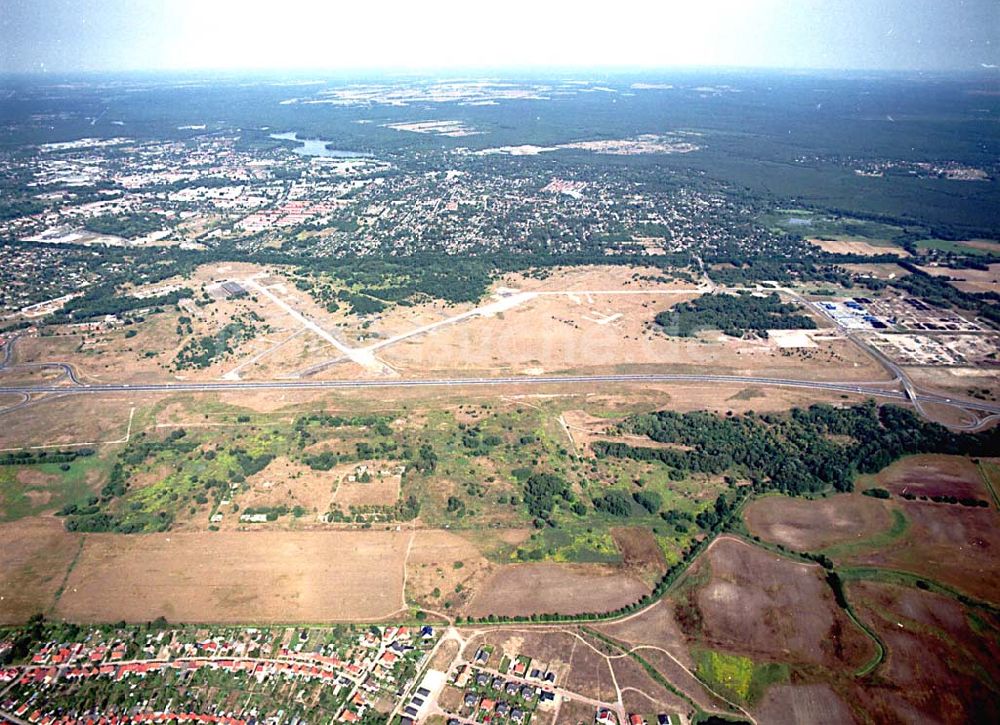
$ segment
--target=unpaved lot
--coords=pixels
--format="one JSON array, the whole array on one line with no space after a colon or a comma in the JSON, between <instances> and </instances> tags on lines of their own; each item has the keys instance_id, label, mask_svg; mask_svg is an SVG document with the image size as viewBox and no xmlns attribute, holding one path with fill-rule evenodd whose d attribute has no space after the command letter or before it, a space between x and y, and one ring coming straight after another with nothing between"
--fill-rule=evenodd
<instances>
[{"instance_id":1,"label":"unpaved lot","mask_svg":"<svg viewBox=\"0 0 1000 725\"><path fill-rule=\"evenodd\" d=\"M969 459L956 456L936 455L920 455L908 457L893 464L877 474L877 482L895 494L909 493L918 496L950 495L960 498L967 497L989 500L989 493L986 489L977 465Z\"/></svg>"},{"instance_id":2,"label":"unpaved lot","mask_svg":"<svg viewBox=\"0 0 1000 725\"><path fill-rule=\"evenodd\" d=\"M808 241L824 251L835 254L855 254L867 256L876 256L886 254L893 254L902 258L911 257L909 253L900 247L891 244L881 245L875 245L867 241L855 240L843 240L809 239Z\"/></svg>"},{"instance_id":3,"label":"unpaved lot","mask_svg":"<svg viewBox=\"0 0 1000 725\"><path fill-rule=\"evenodd\" d=\"M767 541L781 544L797 551L816 551L835 545L863 539L890 528L892 520L888 505L879 500L859 494L839 494L819 500L781 496L767 496L753 501L745 508L744 515L749 531Z\"/></svg>"},{"instance_id":4,"label":"unpaved lot","mask_svg":"<svg viewBox=\"0 0 1000 725\"><path fill-rule=\"evenodd\" d=\"M59 616L78 621L148 621L161 615L174 622L312 622L356 619L375 620L401 610L403 566L409 532L263 532L172 533L129 536L106 534L88 535L82 553L55 611Z\"/></svg>"},{"instance_id":5,"label":"unpaved lot","mask_svg":"<svg viewBox=\"0 0 1000 725\"><path fill-rule=\"evenodd\" d=\"M52 518L31 518L0 525L0 625L22 623L34 614L46 612L50 607L65 574L78 550L80 537L65 531L60 520Z\"/></svg>"},{"instance_id":6,"label":"unpaved lot","mask_svg":"<svg viewBox=\"0 0 1000 725\"><path fill-rule=\"evenodd\" d=\"M872 582L857 582L850 585L848 594L859 617L873 627L886 646L888 656L877 672L880 687L854 688L851 694L874 722L920 722L965 723L995 722L997 694L996 682L1000 679L1000 652L997 645L998 620L979 610L974 613L978 622L974 627L968 617L973 614L954 601L933 593Z\"/></svg>"},{"instance_id":7,"label":"unpaved lot","mask_svg":"<svg viewBox=\"0 0 1000 725\"><path fill-rule=\"evenodd\" d=\"M573 614L609 611L638 600L650 590L637 578L615 567L587 564L542 563L505 565L484 583L468 607L467 614L478 617L492 614L512 616L551 613Z\"/></svg>"},{"instance_id":8,"label":"unpaved lot","mask_svg":"<svg viewBox=\"0 0 1000 725\"><path fill-rule=\"evenodd\" d=\"M952 285L962 291L972 293L996 292L1000 287L1000 264L990 264L986 270L966 269L954 269L938 267L922 267L921 270L933 276L946 276L950 278ZM1000 247L994 246L991 251L996 251Z\"/></svg>"},{"instance_id":9,"label":"unpaved lot","mask_svg":"<svg viewBox=\"0 0 1000 725\"><path fill-rule=\"evenodd\" d=\"M742 653L754 659L824 665L834 669L857 667L873 654L872 644L835 603L823 569L817 565L799 563L730 537L718 538L686 575L700 584L682 593L686 599L677 606L697 609L697 615L685 617L687 635L711 648Z\"/></svg>"}]
</instances>

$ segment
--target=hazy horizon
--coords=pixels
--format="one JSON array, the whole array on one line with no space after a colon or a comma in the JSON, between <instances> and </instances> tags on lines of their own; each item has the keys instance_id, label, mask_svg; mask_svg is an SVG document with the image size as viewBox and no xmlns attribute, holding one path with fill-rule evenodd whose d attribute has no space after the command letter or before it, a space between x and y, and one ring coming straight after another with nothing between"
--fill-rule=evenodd
<instances>
[{"instance_id":1,"label":"hazy horizon","mask_svg":"<svg viewBox=\"0 0 1000 725\"><path fill-rule=\"evenodd\" d=\"M259 2L211 2L152 0L0 0L0 73L148 72L307 73L382 73L601 70L611 72L646 72L658 70L947 71L993 70L1000 62L1000 48L994 41L1000 29L1000 4L989 0L963 0L954 4L929 0L845 1L835 5L817 0L706 0L695 5L647 7L634 0L618 2L613 13L597 14L578 4L560 3L541 6L521 0L510 1L498 14L449 0L430 0L421 5L388 3L340 8L298 0L288 0L279 8Z\"/></svg>"}]
</instances>

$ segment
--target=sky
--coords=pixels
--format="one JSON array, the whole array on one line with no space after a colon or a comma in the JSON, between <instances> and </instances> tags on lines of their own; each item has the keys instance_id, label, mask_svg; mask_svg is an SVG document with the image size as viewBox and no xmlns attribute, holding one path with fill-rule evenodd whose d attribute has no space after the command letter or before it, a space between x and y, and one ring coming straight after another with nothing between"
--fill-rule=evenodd
<instances>
[{"instance_id":1,"label":"sky","mask_svg":"<svg viewBox=\"0 0 1000 725\"><path fill-rule=\"evenodd\" d=\"M387 2L380 0L41 0L0 0L0 72L44 72L170 70L333 70L605 67L609 68L730 67L809 69L969 70L1000 65L1000 0L574 0L419 0Z\"/></svg>"}]
</instances>

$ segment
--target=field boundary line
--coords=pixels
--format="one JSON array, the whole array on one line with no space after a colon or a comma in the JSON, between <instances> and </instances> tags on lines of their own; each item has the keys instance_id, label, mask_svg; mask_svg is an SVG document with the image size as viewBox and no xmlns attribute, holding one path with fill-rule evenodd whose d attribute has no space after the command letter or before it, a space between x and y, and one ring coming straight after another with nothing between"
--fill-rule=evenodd
<instances>
[{"instance_id":1,"label":"field boundary line","mask_svg":"<svg viewBox=\"0 0 1000 725\"><path fill-rule=\"evenodd\" d=\"M977 462L977 468L998 510L1000 510L1000 496L993 484L989 475L985 469L982 461Z\"/></svg>"},{"instance_id":2,"label":"field boundary line","mask_svg":"<svg viewBox=\"0 0 1000 725\"><path fill-rule=\"evenodd\" d=\"M61 582L54 595L51 603L47 610L46 614L53 614L64 592L69 579L72 573L79 561L82 555L86 539L86 534L82 534L80 537L79 545L73 558L68 565Z\"/></svg>"}]
</instances>

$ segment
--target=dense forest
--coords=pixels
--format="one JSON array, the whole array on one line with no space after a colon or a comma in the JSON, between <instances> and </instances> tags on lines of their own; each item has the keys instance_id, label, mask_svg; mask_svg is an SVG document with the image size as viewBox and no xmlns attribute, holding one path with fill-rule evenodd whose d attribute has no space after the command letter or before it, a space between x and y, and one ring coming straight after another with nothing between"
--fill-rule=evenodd
<instances>
[{"instance_id":1,"label":"dense forest","mask_svg":"<svg viewBox=\"0 0 1000 725\"><path fill-rule=\"evenodd\" d=\"M1000 448L1000 428L973 434L956 434L937 424L927 422L908 409L890 405L879 407L873 402L844 408L821 404L783 414L752 414L724 417L705 412L678 413L666 411L629 417L620 427L623 432L648 436L652 441L685 445L691 450L632 446L618 441L598 441L592 445L597 456L656 461L683 473L738 473L759 487L797 495L826 490L851 491L856 473L875 473L905 454L940 453L975 456L994 455ZM843 435L850 442L837 442Z\"/></svg>"},{"instance_id":2,"label":"dense forest","mask_svg":"<svg viewBox=\"0 0 1000 725\"><path fill-rule=\"evenodd\" d=\"M688 302L679 303L672 308L656 315L655 321L667 334L685 337L692 336L700 330L717 329L731 336L740 337L750 331L766 337L768 329L814 329L817 325L811 317L795 312L798 308L792 304L782 303L776 293L760 296L746 293L736 295L724 294L708 294Z\"/></svg>"}]
</instances>

